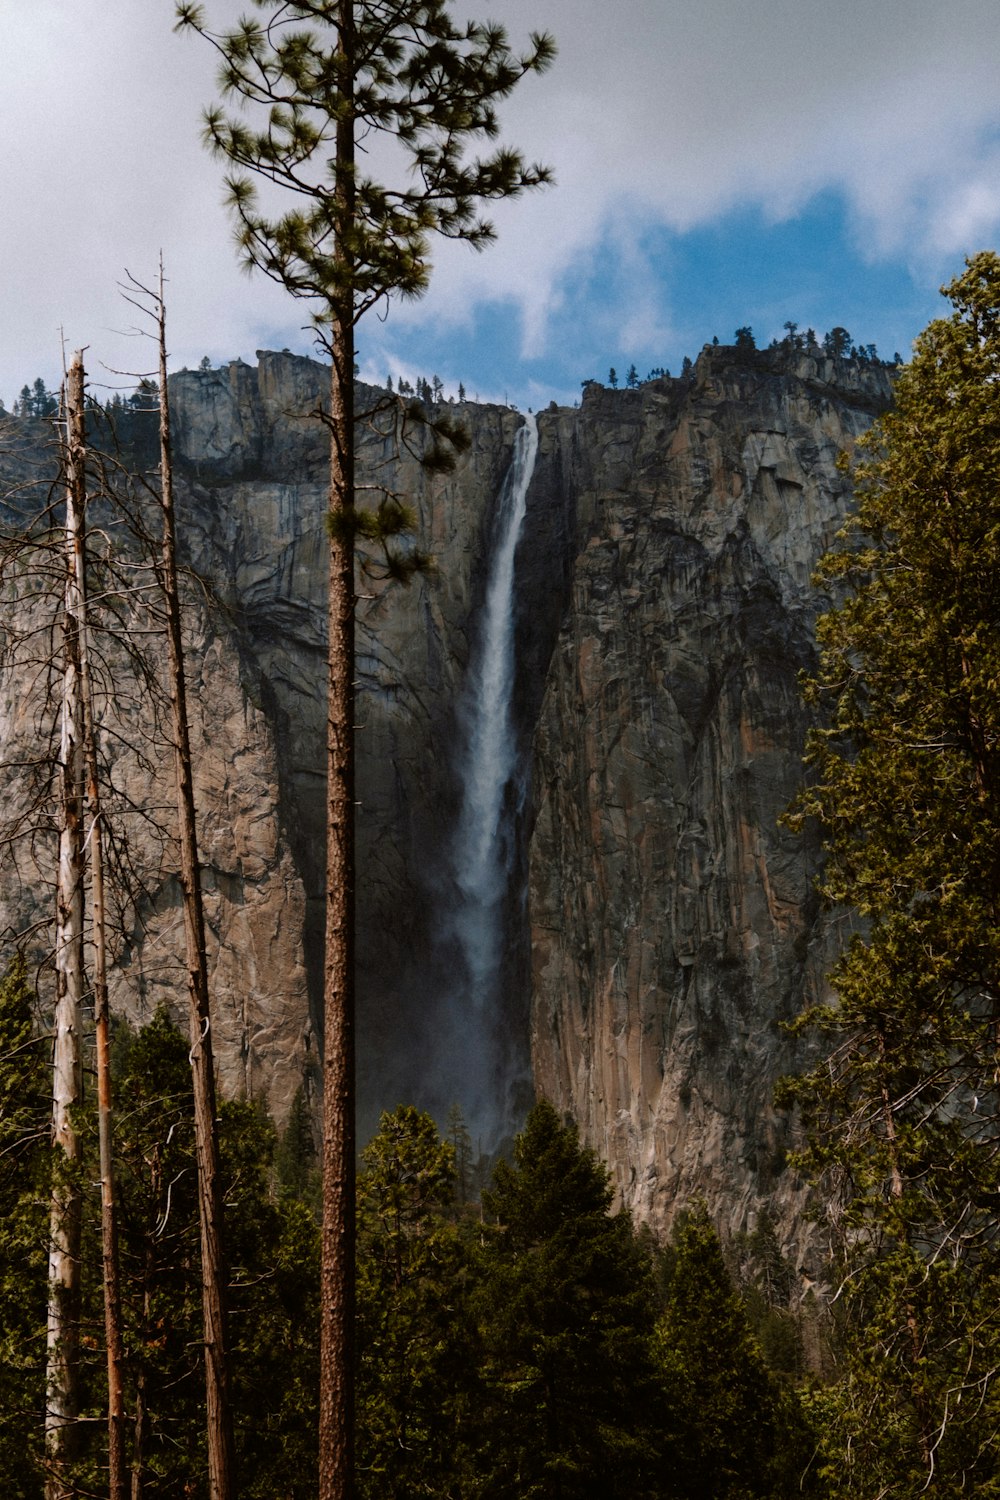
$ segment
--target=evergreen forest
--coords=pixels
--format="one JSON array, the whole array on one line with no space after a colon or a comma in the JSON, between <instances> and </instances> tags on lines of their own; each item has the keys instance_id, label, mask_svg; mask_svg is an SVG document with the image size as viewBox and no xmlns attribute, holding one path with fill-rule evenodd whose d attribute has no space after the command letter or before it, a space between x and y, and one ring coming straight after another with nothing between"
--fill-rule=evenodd
<instances>
[{"instance_id":1,"label":"evergreen forest","mask_svg":"<svg viewBox=\"0 0 1000 1500\"><path fill-rule=\"evenodd\" d=\"M668 1246L658 1249L612 1206L608 1172L550 1106L540 1102L481 1192L467 1128L456 1109L443 1139L430 1117L407 1105L387 1114L363 1154L358 1183L357 1488L359 1496L622 1497L767 1497L816 1492L812 1421L795 1388L797 1360L772 1334L784 1325L798 1350L798 1321L787 1311L777 1246L766 1222L743 1245L739 1264L729 1263L703 1208L685 1214ZM205 1494L196 1178L187 1041L163 1011L138 1032L116 1024L113 1047L118 1110L116 1134L131 1491L146 1497ZM315 1494L319 1269L318 1172L311 1111L301 1093L280 1136L260 1106L232 1099L219 1108L230 1263L231 1364L239 1494L261 1500L305 1500ZM11 1500L32 1500L44 1493L45 1322L49 1176L47 1042L32 1029L32 998L22 962L13 962L0 989L2 1217L0 1481ZM106 1401L95 1145L90 1131L79 1166L84 1195L83 1298L79 1337L83 1392L76 1449L66 1482L73 1495L106 1493L103 1413ZM779 1355L769 1366L761 1348L768 1329Z\"/></svg>"}]
</instances>

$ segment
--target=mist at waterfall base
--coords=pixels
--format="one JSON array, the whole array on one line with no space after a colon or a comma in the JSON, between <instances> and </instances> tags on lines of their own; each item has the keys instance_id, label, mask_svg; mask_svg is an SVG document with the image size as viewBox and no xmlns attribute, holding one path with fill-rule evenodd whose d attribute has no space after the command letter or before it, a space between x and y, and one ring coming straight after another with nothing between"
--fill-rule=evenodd
<instances>
[{"instance_id":1,"label":"mist at waterfall base","mask_svg":"<svg viewBox=\"0 0 1000 1500\"><path fill-rule=\"evenodd\" d=\"M539 443L536 421L530 414L516 434L513 456L498 498L484 597L474 632L468 671L458 711L461 802L449 845L438 940L442 974L447 974L443 1011L448 1071L456 1081L455 1092L474 1142L485 1152L494 1152L519 1124L530 1097L530 1064L526 1014L520 1015L516 991L526 986L516 973L517 921L525 921L521 841L528 775L525 755L518 745L513 709L516 668L515 653L516 555Z\"/></svg>"}]
</instances>

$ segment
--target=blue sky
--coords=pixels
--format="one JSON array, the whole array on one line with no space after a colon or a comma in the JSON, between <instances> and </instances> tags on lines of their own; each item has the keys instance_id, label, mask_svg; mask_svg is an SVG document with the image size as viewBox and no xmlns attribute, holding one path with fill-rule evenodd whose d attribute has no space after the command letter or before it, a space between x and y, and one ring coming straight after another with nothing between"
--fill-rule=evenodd
<instances>
[{"instance_id":1,"label":"blue sky","mask_svg":"<svg viewBox=\"0 0 1000 1500\"><path fill-rule=\"evenodd\" d=\"M361 369L367 377L439 375L447 388L532 406L575 399L585 377L679 363L715 335L725 342L746 322L764 344L790 319L821 333L839 323L887 356L907 353L914 335L944 307L936 289L961 270L964 255L1000 244L1000 6L991 0L724 0L542 0L454 0L456 16L488 14L506 23L516 43L534 27L554 32L560 55L549 75L524 81L504 113L504 136L554 167L558 186L498 210L498 244L481 256L448 244L438 252L429 296L361 325ZM199 146L199 108L215 98L213 56L197 38L172 33L172 0L39 0L8 9L0 73L0 393L8 403L27 379L58 380L61 328L69 349L85 343L95 387L126 383L105 368L142 370L151 357L142 340L125 336L133 319L116 290L124 269L151 279L162 248L168 269L172 363L253 359L257 347L308 350L307 313L278 288L238 271L221 202L220 169ZM241 0L205 0L209 15L224 23L238 12Z\"/></svg>"},{"instance_id":2,"label":"blue sky","mask_svg":"<svg viewBox=\"0 0 1000 1500\"><path fill-rule=\"evenodd\" d=\"M516 300L479 303L468 326L438 329L424 322L402 327L362 325L359 337L361 365L373 379L416 369L428 378L437 373L452 391L461 380L470 396L482 391L530 404L577 399L583 378L606 380L612 366L621 380L633 361L641 377L656 366L678 373L684 356L694 357L705 342L733 343L736 327L750 324L760 345L782 336L788 319L821 335L834 326L846 326L857 343L875 343L883 358L907 357L913 337L930 319L948 311L933 272L917 277L897 257L867 261L853 231L842 197L829 191L818 195L791 217L775 225L754 207L731 212L703 227L678 233L654 224L638 235L632 256L623 263L610 230L588 248L564 273L542 347L527 355L522 352L522 325ZM657 311L647 326L622 327L621 310L627 306L638 260L647 290L652 286ZM940 277L951 278L951 263L942 257Z\"/></svg>"}]
</instances>

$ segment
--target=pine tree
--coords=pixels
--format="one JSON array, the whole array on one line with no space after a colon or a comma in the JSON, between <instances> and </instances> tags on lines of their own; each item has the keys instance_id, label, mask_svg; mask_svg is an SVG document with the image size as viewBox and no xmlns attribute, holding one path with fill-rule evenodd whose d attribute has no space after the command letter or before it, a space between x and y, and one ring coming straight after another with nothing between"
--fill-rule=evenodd
<instances>
[{"instance_id":1,"label":"pine tree","mask_svg":"<svg viewBox=\"0 0 1000 1500\"><path fill-rule=\"evenodd\" d=\"M305 1088L300 1086L294 1095L286 1124L277 1144L274 1163L277 1182L282 1197L312 1204L318 1197L318 1160L314 1136L312 1113L307 1100Z\"/></svg>"},{"instance_id":2,"label":"pine tree","mask_svg":"<svg viewBox=\"0 0 1000 1500\"><path fill-rule=\"evenodd\" d=\"M315 323L331 356L330 435L328 712L323 1177L324 1211L321 1382L320 1500L346 1500L352 1490L355 1157L353 944L354 856L354 544L361 522L355 506L355 327L361 315L391 295L418 296L429 282L429 237L435 233L483 247L494 231L480 213L482 203L511 197L549 180L549 172L503 147L482 158L467 158L466 148L497 133L496 108L527 72L545 69L555 52L550 37L535 35L523 57L510 52L503 29L491 24L456 27L443 0L309 0L254 0L261 20L246 18L229 34L210 33L201 6L184 0L177 7L178 24L207 36L221 55L220 83L226 95L258 106L266 112L265 128L255 131L244 116L213 108L206 113L206 139L235 168L227 181L243 259L316 304ZM387 155L413 169L394 181L377 182L363 170L356 149L368 136L388 138L394 149ZM280 219L263 213L250 172L293 190L295 207ZM387 529L408 521L397 500L376 523Z\"/></svg>"},{"instance_id":3,"label":"pine tree","mask_svg":"<svg viewBox=\"0 0 1000 1500\"><path fill-rule=\"evenodd\" d=\"M118 1022L113 1042L116 1091L127 1104L120 1114L116 1141L121 1234L120 1247L128 1353L132 1494L145 1500L182 1494L204 1470L204 1385L201 1352L198 1198L188 1044L163 1007L137 1034Z\"/></svg>"},{"instance_id":4,"label":"pine tree","mask_svg":"<svg viewBox=\"0 0 1000 1500\"><path fill-rule=\"evenodd\" d=\"M902 1497L919 1491L992 1493L1000 1359L1000 1241L997 1227L996 1144L1000 1130L996 1059L1000 1004L1000 510L1000 257L984 252L946 289L955 311L927 327L897 382L895 409L875 426L858 473L858 513L843 546L824 561L823 577L847 596L820 624L821 660L807 696L826 716L809 743L810 782L794 818L817 817L829 850L823 886L827 901L855 909L864 923L833 972L836 1000L804 1019L819 1026L826 1054L819 1066L787 1091L807 1109L813 1135L807 1162L823 1182L843 1248L849 1365L839 1408L849 1489Z\"/></svg>"},{"instance_id":5,"label":"pine tree","mask_svg":"<svg viewBox=\"0 0 1000 1500\"><path fill-rule=\"evenodd\" d=\"M162 1007L147 1025L134 1034L120 1022L114 1043L118 1097L129 1100L118 1129L123 1264L128 1330L133 1495L148 1500L203 1493L206 1462L199 1256L199 1218L195 1132L191 1116L189 1043ZM229 1209L231 1373L236 1413L235 1444L242 1500L312 1500L315 1491L317 1354L314 1332L318 1310L318 1226L308 1204L275 1197L270 1188L276 1132L263 1111L250 1101L236 1099L220 1106L221 1183Z\"/></svg>"},{"instance_id":6,"label":"pine tree","mask_svg":"<svg viewBox=\"0 0 1000 1500\"><path fill-rule=\"evenodd\" d=\"M440 1140L432 1118L408 1105L382 1116L378 1132L364 1152L359 1188L358 1255L359 1338L359 1493L370 1500L395 1500L395 1496L468 1493L479 1426L478 1335L470 1314L471 1250L454 1223L454 1154L450 1144Z\"/></svg>"},{"instance_id":7,"label":"pine tree","mask_svg":"<svg viewBox=\"0 0 1000 1500\"><path fill-rule=\"evenodd\" d=\"M481 1312L487 1346L486 1376L494 1438L483 1472L482 1496L518 1500L544 1496L548 1500L611 1500L643 1494L657 1468L651 1421L653 1382L650 1341L655 1312L650 1266L625 1213L611 1215L612 1190L607 1171L545 1101L535 1105L514 1145L514 1163L499 1163L483 1204L498 1225L486 1249L486 1275Z\"/></svg>"},{"instance_id":8,"label":"pine tree","mask_svg":"<svg viewBox=\"0 0 1000 1500\"><path fill-rule=\"evenodd\" d=\"M469 1203L473 1190L473 1173L474 1169L472 1140L460 1104L456 1101L450 1106L447 1119L447 1139L454 1153L455 1193L457 1204L461 1207Z\"/></svg>"},{"instance_id":9,"label":"pine tree","mask_svg":"<svg viewBox=\"0 0 1000 1500\"><path fill-rule=\"evenodd\" d=\"M665 1308L656 1332L663 1387L663 1412L672 1491L680 1500L746 1500L809 1493L803 1480L811 1450L794 1396L782 1391L769 1372L727 1270L720 1242L703 1206L681 1218L664 1259L666 1289Z\"/></svg>"}]
</instances>

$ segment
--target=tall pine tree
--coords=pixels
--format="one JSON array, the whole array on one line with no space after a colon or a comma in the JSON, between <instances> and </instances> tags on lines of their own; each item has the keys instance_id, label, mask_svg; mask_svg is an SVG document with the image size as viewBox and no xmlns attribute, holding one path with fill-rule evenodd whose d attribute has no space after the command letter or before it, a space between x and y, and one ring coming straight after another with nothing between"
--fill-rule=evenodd
<instances>
[{"instance_id":1,"label":"tall pine tree","mask_svg":"<svg viewBox=\"0 0 1000 1500\"><path fill-rule=\"evenodd\" d=\"M662 1409L669 1493L681 1500L771 1500L808 1493L810 1442L796 1399L771 1376L727 1269L720 1241L702 1205L682 1217L664 1256L665 1307L657 1328L656 1344L663 1387Z\"/></svg>"},{"instance_id":2,"label":"tall pine tree","mask_svg":"<svg viewBox=\"0 0 1000 1500\"><path fill-rule=\"evenodd\" d=\"M360 533L382 538L404 528L410 517L394 495L366 518L355 509L355 328L360 317L391 295L418 296L428 285L430 236L439 235L483 247L494 233L479 211L484 201L507 199L548 180L549 172L503 147L476 158L469 151L498 132L496 108L527 72L543 70L555 54L551 38L535 35L525 55L512 54L503 29L491 23L455 25L443 0L253 0L260 18L244 18L233 32L212 34L201 5L180 0L177 23L207 37L221 54L220 83L226 97L261 108L264 126L255 130L242 110L229 116L218 106L206 112L206 140L234 169L226 181L243 259L316 305L315 323L331 359L330 405L325 417L330 433L326 939L324 993L323 1294L321 1324L320 1500L348 1500L353 1487L353 1371L355 1188L354 1007L354 681L355 539ZM263 211L251 173L292 192L294 206L280 218ZM378 181L365 168L374 159L387 164L388 178ZM383 156L370 148L381 140L388 148Z\"/></svg>"},{"instance_id":3,"label":"tall pine tree","mask_svg":"<svg viewBox=\"0 0 1000 1500\"><path fill-rule=\"evenodd\" d=\"M369 1500L393 1500L399 1496L468 1494L480 1421L478 1335L471 1313L470 1291L475 1272L471 1248L454 1222L455 1160L452 1144L440 1140L432 1118L409 1105L382 1116L378 1132L363 1154L358 1207L359 1467L358 1492Z\"/></svg>"},{"instance_id":4,"label":"tall pine tree","mask_svg":"<svg viewBox=\"0 0 1000 1500\"><path fill-rule=\"evenodd\" d=\"M820 623L821 660L807 695L826 718L809 743L810 780L794 816L817 818L826 840L825 897L857 912L863 924L834 971L835 1000L806 1017L826 1038L822 1063L788 1092L807 1110L812 1132L810 1166L825 1177L832 1226L844 1250L845 1297L852 1312L841 1413L846 1493L995 1493L996 1370L1000 1369L1000 1247L996 1167L1000 1127L1000 690L1000 256L984 252L946 290L955 310L927 327L898 380L895 409L874 428L858 471L858 511L843 545L824 561L823 576L845 600Z\"/></svg>"}]
</instances>

